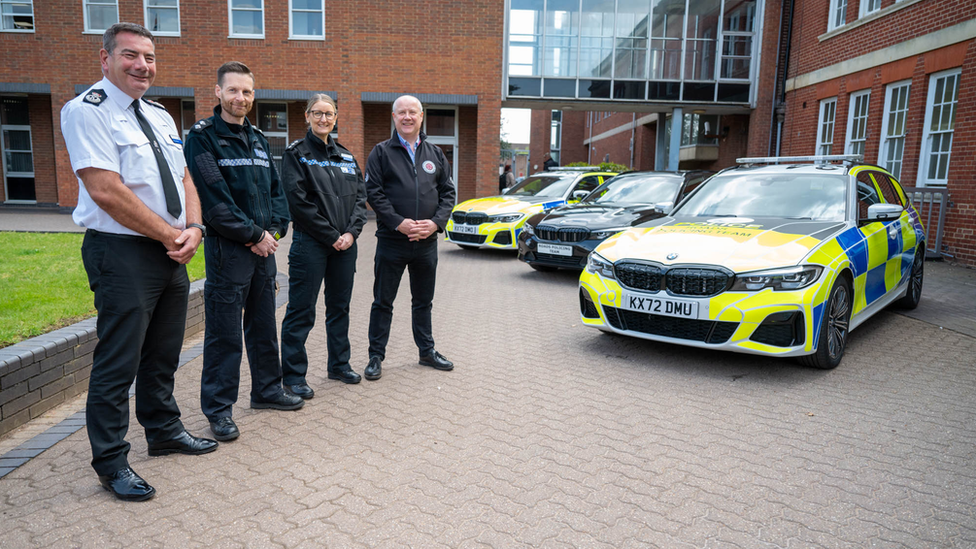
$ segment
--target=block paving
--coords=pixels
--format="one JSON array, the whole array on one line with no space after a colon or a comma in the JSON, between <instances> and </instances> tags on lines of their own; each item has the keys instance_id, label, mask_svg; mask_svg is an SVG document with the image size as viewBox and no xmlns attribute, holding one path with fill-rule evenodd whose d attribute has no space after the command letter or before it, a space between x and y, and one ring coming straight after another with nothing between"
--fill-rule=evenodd
<instances>
[{"instance_id":1,"label":"block paving","mask_svg":"<svg viewBox=\"0 0 976 549\"><path fill-rule=\"evenodd\" d=\"M686 348L601 333L578 323L577 275L568 272L536 273L509 253L464 250L442 242L434 314L436 347L457 364L451 373L419 366L409 324L409 288L404 277L382 379L350 386L326 379L324 308L308 342L313 359L308 378L317 396L296 412L250 410L245 388L234 413L243 435L208 455L148 458L143 431L132 416L130 464L159 491L145 503L118 502L97 484L85 430L73 433L0 479L0 547L296 547L626 548L976 547L976 468L976 337L886 310L854 332L844 361L836 371L810 371L791 361ZM350 329L355 370L365 367L374 239L370 222L361 238ZM187 427L197 435L210 435L199 405L201 358L196 356L177 372L177 395Z\"/></svg>"}]
</instances>

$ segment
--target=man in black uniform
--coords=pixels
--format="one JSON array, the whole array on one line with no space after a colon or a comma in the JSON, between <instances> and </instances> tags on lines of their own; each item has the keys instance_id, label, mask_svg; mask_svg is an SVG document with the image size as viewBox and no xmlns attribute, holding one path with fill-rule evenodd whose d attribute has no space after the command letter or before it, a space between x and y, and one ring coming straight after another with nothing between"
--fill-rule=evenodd
<instances>
[{"instance_id":1,"label":"man in black uniform","mask_svg":"<svg viewBox=\"0 0 976 549\"><path fill-rule=\"evenodd\" d=\"M232 408L238 397L242 351L241 340L242 315L251 379L250 407L294 410L303 407L304 400L283 391L278 350L275 311L275 291L276 263L273 255L289 221L288 205L271 156L268 141L246 118L254 102L254 77L243 63L227 62L218 69L215 93L220 102L214 109L214 116L195 123L188 136L185 151L186 160L191 173L198 184L203 217L208 233L205 242L206 275L205 298L206 326L201 391L202 411L208 418L216 439L223 441L238 438L239 430L232 417Z\"/></svg>"},{"instance_id":2,"label":"man in black uniform","mask_svg":"<svg viewBox=\"0 0 976 549\"><path fill-rule=\"evenodd\" d=\"M145 428L149 455L207 453L216 449L217 442L192 436L184 429L173 393L185 325L189 285L185 265L194 256L202 237L199 201L180 149L181 145L175 123L161 105L141 99L155 78L154 36L141 25L119 22L105 31L100 56L104 78L61 109L61 125L72 167L79 179L78 205L73 214L74 222L87 229L82 247L82 257L96 305L98 342L94 350L86 410L87 428L93 455L92 464L103 486L121 500L140 501L153 497L156 490L128 466L129 388L136 379L136 418Z\"/></svg>"},{"instance_id":3,"label":"man in black uniform","mask_svg":"<svg viewBox=\"0 0 976 549\"><path fill-rule=\"evenodd\" d=\"M437 233L443 231L454 204L455 190L450 173L450 166L442 150L429 142L422 131L423 111L420 100L404 94L393 103L394 132L390 140L377 144L369 155L366 168L367 200L377 216L377 241L374 262L374 300L371 310L369 330L369 361L364 373L367 380L379 379L391 325L393 305L404 269L409 269L411 294L413 334L420 353L420 364L443 370L453 370L453 363L435 350L431 324L431 314L437 262Z\"/></svg>"}]
</instances>

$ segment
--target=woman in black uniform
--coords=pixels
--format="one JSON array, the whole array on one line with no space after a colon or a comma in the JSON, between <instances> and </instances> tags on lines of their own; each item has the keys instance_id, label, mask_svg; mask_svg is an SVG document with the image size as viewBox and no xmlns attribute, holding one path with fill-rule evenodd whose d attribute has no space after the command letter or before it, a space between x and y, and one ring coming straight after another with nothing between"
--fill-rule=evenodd
<instances>
[{"instance_id":1,"label":"woman in black uniform","mask_svg":"<svg viewBox=\"0 0 976 549\"><path fill-rule=\"evenodd\" d=\"M348 383L360 383L361 377L349 366L350 348L348 337L349 309L357 256L356 242L366 221L366 193L362 172L352 154L329 135L337 121L336 102L327 94L315 94L308 101L304 115L310 128L305 137L291 144L283 155L281 177L288 201L293 225L293 233L289 256L289 300L282 326L281 343L283 385L292 393L305 399L313 398L314 392L307 383L308 358L305 346L308 335L315 322L316 304L320 287L325 284L326 327L328 356L328 378Z\"/></svg>"}]
</instances>

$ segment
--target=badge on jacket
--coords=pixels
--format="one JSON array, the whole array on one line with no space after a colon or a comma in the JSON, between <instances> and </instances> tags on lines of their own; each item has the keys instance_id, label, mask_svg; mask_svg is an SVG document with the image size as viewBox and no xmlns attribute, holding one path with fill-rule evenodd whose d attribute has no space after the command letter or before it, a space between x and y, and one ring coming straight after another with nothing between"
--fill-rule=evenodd
<instances>
[{"instance_id":1,"label":"badge on jacket","mask_svg":"<svg viewBox=\"0 0 976 549\"><path fill-rule=\"evenodd\" d=\"M427 173L430 174L434 174L436 169L434 164L431 160L426 160L422 165L423 170Z\"/></svg>"}]
</instances>

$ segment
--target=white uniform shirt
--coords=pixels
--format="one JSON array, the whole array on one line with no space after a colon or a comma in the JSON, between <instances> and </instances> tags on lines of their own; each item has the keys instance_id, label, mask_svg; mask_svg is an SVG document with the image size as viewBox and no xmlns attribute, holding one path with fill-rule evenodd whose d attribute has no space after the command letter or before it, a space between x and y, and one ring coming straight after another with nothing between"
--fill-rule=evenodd
<instances>
[{"instance_id":1,"label":"white uniform shirt","mask_svg":"<svg viewBox=\"0 0 976 549\"><path fill-rule=\"evenodd\" d=\"M72 168L75 173L84 168L97 168L120 174L121 180L142 202L174 228L185 229L185 193L183 182L186 167L180 136L173 119L165 110L143 101L139 107L155 133L173 176L180 198L182 212L179 218L174 218L168 213L158 166L149 140L141 129L131 104L134 100L110 82L106 77L66 104L61 111L61 128L67 147ZM118 223L92 200L79 177L79 202L73 213L73 220L79 226L109 233L137 235L140 234Z\"/></svg>"}]
</instances>

